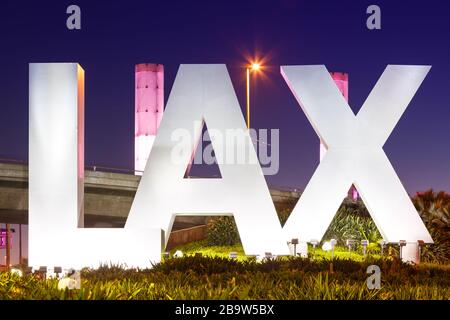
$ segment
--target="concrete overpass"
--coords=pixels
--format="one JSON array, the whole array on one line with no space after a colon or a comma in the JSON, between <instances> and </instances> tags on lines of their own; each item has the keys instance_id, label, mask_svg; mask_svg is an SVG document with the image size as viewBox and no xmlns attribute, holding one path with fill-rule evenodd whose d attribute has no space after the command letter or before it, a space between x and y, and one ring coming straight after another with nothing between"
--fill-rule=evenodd
<instances>
[{"instance_id":1,"label":"concrete overpass","mask_svg":"<svg viewBox=\"0 0 450 320\"><path fill-rule=\"evenodd\" d=\"M123 227L129 212L141 177L136 175L131 172L125 173L98 171L98 168L90 167L85 172L85 227ZM28 165L21 163L0 163L0 223L21 224L28 224ZM300 191L277 188L271 188L270 192L277 209L286 205L291 206L297 201L300 195ZM175 221L174 231L195 225L205 224L206 217L196 217L178 216Z\"/></svg>"}]
</instances>

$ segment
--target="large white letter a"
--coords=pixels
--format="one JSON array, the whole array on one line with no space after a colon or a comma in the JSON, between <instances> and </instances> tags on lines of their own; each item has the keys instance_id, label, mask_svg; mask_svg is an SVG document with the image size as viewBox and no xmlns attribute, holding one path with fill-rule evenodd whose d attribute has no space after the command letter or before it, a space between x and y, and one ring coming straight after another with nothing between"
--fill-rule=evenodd
<instances>
[{"instance_id":1,"label":"large white letter a","mask_svg":"<svg viewBox=\"0 0 450 320\"><path fill-rule=\"evenodd\" d=\"M157 136L152 149L126 225L128 227L140 226L151 227L156 226L165 230L166 243L176 215L234 215L244 249L247 254L262 254L267 251L276 254L290 254L287 244L282 237L282 230L259 163L250 159L257 159L256 155L225 65L181 65L174 83ZM231 150L236 145L220 142L229 132L238 133L239 141L244 141L250 154L249 159L243 163L219 163L222 179L184 179L186 168L191 161L203 122L207 124L208 130L217 159L225 159L226 152L236 152L239 159L242 148ZM173 139L172 133L182 130L193 138L184 142L189 152L183 153L181 161L173 161L172 152L179 143Z\"/></svg>"}]
</instances>

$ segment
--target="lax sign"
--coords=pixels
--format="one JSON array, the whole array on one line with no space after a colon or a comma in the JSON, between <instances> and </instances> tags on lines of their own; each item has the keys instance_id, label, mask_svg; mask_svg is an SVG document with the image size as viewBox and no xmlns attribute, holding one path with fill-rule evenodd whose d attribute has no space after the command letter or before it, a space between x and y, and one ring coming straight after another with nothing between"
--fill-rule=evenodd
<instances>
[{"instance_id":1,"label":"lax sign","mask_svg":"<svg viewBox=\"0 0 450 320\"><path fill-rule=\"evenodd\" d=\"M84 164L84 72L80 65L73 63L32 63L29 70L29 262L31 266L95 267L102 263L119 263L131 267L151 267L151 263L160 262L161 252L167 242L176 215L234 215L245 253L260 255L267 251L279 255L291 254L287 242L294 238L304 243L316 239L321 239L352 184L355 185L384 239L390 242L422 240L427 243L433 243L430 236L383 150L383 146L429 71L429 66L388 65L357 115L354 114L323 65L293 66L281 66L281 72L296 99L328 151L316 170L284 227L280 223L259 163L251 160L257 157L228 73L225 65L181 65L168 100L163 118L124 228L83 228ZM220 157L235 146L214 138L230 129L239 132L239 141L250 146L249 162L219 164L222 179L184 179L185 170L192 158L203 123L207 124L216 157ZM181 128L196 138L187 142L183 148L190 151L180 153L181 161L172 161L173 148L179 148L180 142L172 140L172 133Z\"/></svg>"}]
</instances>

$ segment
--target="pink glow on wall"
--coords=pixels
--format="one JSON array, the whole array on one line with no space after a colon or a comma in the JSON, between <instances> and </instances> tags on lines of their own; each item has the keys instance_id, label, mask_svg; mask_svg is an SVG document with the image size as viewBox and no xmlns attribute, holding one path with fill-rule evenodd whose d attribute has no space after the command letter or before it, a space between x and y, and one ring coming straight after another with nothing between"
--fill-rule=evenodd
<instances>
[{"instance_id":1,"label":"pink glow on wall","mask_svg":"<svg viewBox=\"0 0 450 320\"><path fill-rule=\"evenodd\" d=\"M135 68L135 166L136 174L140 175L145 168L149 155L151 149L158 129L163 115L164 101L164 67L160 64L138 64Z\"/></svg>"},{"instance_id":2,"label":"pink glow on wall","mask_svg":"<svg viewBox=\"0 0 450 320\"><path fill-rule=\"evenodd\" d=\"M6 231L2 229L0 233L0 249L5 249L6 247L6 239L7 233ZM10 234L10 248L13 248L13 237L11 231Z\"/></svg>"},{"instance_id":3,"label":"pink glow on wall","mask_svg":"<svg viewBox=\"0 0 450 320\"><path fill-rule=\"evenodd\" d=\"M356 201L358 198L358 192L354 186L352 186L351 190L350 188L351 192L351 195L353 200Z\"/></svg>"},{"instance_id":4,"label":"pink glow on wall","mask_svg":"<svg viewBox=\"0 0 450 320\"><path fill-rule=\"evenodd\" d=\"M77 112L78 113L77 120L77 136L78 134L77 155L78 158L77 163L77 172L78 199L78 227L84 227L84 170L85 158L84 154L85 150L85 121L84 123L85 115L85 104L84 75L84 71L79 65L77 68L78 79L78 83Z\"/></svg>"}]
</instances>

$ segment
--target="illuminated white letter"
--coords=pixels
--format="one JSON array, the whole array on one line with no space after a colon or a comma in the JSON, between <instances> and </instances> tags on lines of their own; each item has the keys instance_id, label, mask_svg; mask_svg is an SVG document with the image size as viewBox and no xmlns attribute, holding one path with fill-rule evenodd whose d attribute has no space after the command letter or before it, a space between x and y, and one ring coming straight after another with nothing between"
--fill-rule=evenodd
<instances>
[{"instance_id":1,"label":"illuminated white letter","mask_svg":"<svg viewBox=\"0 0 450 320\"><path fill-rule=\"evenodd\" d=\"M144 229L139 225L134 228L117 229L111 228L93 229L76 228L83 226L84 162L84 70L76 63L44 63L42 64L30 64L29 77L29 265L34 267L45 266L59 266L67 268L95 267L103 263L112 263L125 264L129 267L150 267L152 262L159 262L161 252L161 229Z\"/></svg>"},{"instance_id":2,"label":"illuminated white letter","mask_svg":"<svg viewBox=\"0 0 450 320\"><path fill-rule=\"evenodd\" d=\"M225 65L181 65L175 80L162 121L147 163L146 169L126 224L127 228L141 226L162 228L166 233L166 243L176 215L233 215L235 219L246 254L262 254L267 251L276 254L289 254L287 243L282 238L282 230L259 163L251 160L257 158ZM184 175L189 164L200 136L203 119L207 126L217 159L227 159L222 153L236 151L236 158L240 158L243 148L231 149L236 146L226 142L224 147L220 142L230 131L234 133L239 132L242 139L249 147L250 159L243 163L218 162L222 179L183 179ZM192 139L183 139L181 143L190 143L187 147L191 152L181 152L184 161L172 161L171 154L174 147L179 149L180 140L171 139L172 133L181 129L185 132L189 132Z\"/></svg>"},{"instance_id":3,"label":"illuminated white letter","mask_svg":"<svg viewBox=\"0 0 450 320\"><path fill-rule=\"evenodd\" d=\"M389 65L384 72L357 115L355 116L324 66L282 66L281 71L283 76L319 137L326 144L328 151L318 167L285 225L284 230L286 239L298 238L307 241L314 239L321 239L346 195L349 188L353 183L359 191L366 206L384 239L390 242L397 242L402 239L412 242L422 240L427 243L433 242L429 234L382 148L384 144L430 69L430 66L405 66Z\"/></svg>"}]
</instances>

